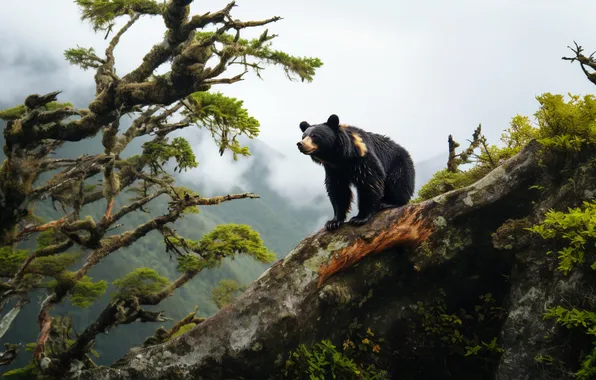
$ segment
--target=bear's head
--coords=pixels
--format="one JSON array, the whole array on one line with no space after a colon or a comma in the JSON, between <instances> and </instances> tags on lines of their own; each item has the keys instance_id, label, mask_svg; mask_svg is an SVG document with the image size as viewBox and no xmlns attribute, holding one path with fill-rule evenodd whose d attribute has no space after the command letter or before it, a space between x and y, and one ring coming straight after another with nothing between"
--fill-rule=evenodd
<instances>
[{"instance_id":1,"label":"bear's head","mask_svg":"<svg viewBox=\"0 0 596 380\"><path fill-rule=\"evenodd\" d=\"M340 127L338 115L332 114L325 123L315 125L311 125L305 121L300 122L300 128L303 133L302 140L297 143L297 146L300 152L306 155L317 157L324 157L331 154L337 150L339 136L338 134Z\"/></svg>"}]
</instances>

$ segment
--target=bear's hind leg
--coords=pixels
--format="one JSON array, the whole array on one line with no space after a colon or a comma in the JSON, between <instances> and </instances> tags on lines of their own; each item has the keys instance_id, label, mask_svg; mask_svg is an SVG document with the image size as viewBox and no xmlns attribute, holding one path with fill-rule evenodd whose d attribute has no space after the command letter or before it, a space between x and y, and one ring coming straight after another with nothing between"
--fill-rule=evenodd
<instances>
[{"instance_id":1,"label":"bear's hind leg","mask_svg":"<svg viewBox=\"0 0 596 380\"><path fill-rule=\"evenodd\" d=\"M384 194L381 205L381 209L397 208L408 204L414 192L414 181L413 179L414 173L398 161L392 164L385 180Z\"/></svg>"},{"instance_id":2,"label":"bear's hind leg","mask_svg":"<svg viewBox=\"0 0 596 380\"><path fill-rule=\"evenodd\" d=\"M382 190L379 186L367 184L362 185L357 185L358 197L358 207L359 211L357 215L349 220L350 224L358 226L366 224L381 208Z\"/></svg>"}]
</instances>

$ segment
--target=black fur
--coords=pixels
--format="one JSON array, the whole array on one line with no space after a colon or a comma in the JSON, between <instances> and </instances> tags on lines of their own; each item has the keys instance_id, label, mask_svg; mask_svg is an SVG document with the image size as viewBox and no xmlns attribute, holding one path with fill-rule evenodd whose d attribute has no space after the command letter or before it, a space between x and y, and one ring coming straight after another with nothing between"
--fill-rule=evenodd
<instances>
[{"instance_id":1,"label":"black fur","mask_svg":"<svg viewBox=\"0 0 596 380\"><path fill-rule=\"evenodd\" d=\"M324 166L326 175L325 182L328 195L334 210L334 217L325 224L326 230L333 230L343 224L349 212L352 200L350 185L354 185L358 193L358 214L348 222L354 225L364 225L380 210L402 206L408 203L414 192L415 174L413 162L409 154L404 148L387 137L351 126L340 126L338 115L331 115L325 123L311 126L307 121L300 122L300 128L303 132L302 141L298 143L298 149L303 153L311 156L313 161ZM366 149L363 157L354 139L353 134L359 135ZM313 145L307 145L311 140Z\"/></svg>"}]
</instances>

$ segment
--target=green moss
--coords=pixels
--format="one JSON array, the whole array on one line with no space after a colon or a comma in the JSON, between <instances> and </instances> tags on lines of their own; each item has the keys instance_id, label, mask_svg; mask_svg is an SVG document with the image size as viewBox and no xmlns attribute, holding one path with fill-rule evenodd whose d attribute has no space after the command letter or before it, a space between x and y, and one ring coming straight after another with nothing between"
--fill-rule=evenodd
<instances>
[{"instance_id":1,"label":"green moss","mask_svg":"<svg viewBox=\"0 0 596 380\"><path fill-rule=\"evenodd\" d=\"M422 242L415 250L416 253L425 257L431 257L435 255L441 256L447 258L452 257L455 253L464 249L472 244L471 231L468 227L462 231L454 228L447 228L441 232L441 237L434 244L427 241Z\"/></svg>"},{"instance_id":2,"label":"green moss","mask_svg":"<svg viewBox=\"0 0 596 380\"><path fill-rule=\"evenodd\" d=\"M429 242L425 240L420 244L415 248L416 253L428 257L433 255L433 250L431 245Z\"/></svg>"},{"instance_id":3,"label":"green moss","mask_svg":"<svg viewBox=\"0 0 596 380\"><path fill-rule=\"evenodd\" d=\"M196 325L195 323L188 323L181 327L178 331L171 335L170 339L176 338L177 337L193 329Z\"/></svg>"},{"instance_id":4,"label":"green moss","mask_svg":"<svg viewBox=\"0 0 596 380\"><path fill-rule=\"evenodd\" d=\"M5 120L5 121L14 120L18 119L22 117L26 114L27 110L26 106L23 104L17 106L0 111L0 119Z\"/></svg>"},{"instance_id":5,"label":"green moss","mask_svg":"<svg viewBox=\"0 0 596 380\"><path fill-rule=\"evenodd\" d=\"M22 104L17 106L0 111L0 119L7 121L12 120L16 120L23 117L27 112L27 107ZM50 111L67 107L72 107L72 104L68 102L49 102L44 107L46 110Z\"/></svg>"},{"instance_id":6,"label":"green moss","mask_svg":"<svg viewBox=\"0 0 596 380\"><path fill-rule=\"evenodd\" d=\"M323 248L319 247L313 247L313 250L316 251L310 258L304 261L304 267L309 270L313 272L318 272L320 266L327 262L330 258L331 254L344 248L348 246L347 242L343 240L334 240L329 243L327 247Z\"/></svg>"},{"instance_id":7,"label":"green moss","mask_svg":"<svg viewBox=\"0 0 596 380\"><path fill-rule=\"evenodd\" d=\"M433 198L436 196L452 190L468 186L481 178L484 173L478 173L478 171L470 172L451 172L446 169L443 169L436 173L435 173L427 183L421 187L418 193L418 197L412 202L418 202Z\"/></svg>"},{"instance_id":8,"label":"green moss","mask_svg":"<svg viewBox=\"0 0 596 380\"><path fill-rule=\"evenodd\" d=\"M526 241L525 236L527 234L526 230L530 225L527 218L523 218L519 219L508 219L491 235L493 246L497 249L503 249L508 250L512 249L514 245L518 246Z\"/></svg>"},{"instance_id":9,"label":"green moss","mask_svg":"<svg viewBox=\"0 0 596 380\"><path fill-rule=\"evenodd\" d=\"M263 349L263 345L261 343L257 342L251 347L251 350L257 352L262 350Z\"/></svg>"},{"instance_id":10,"label":"green moss","mask_svg":"<svg viewBox=\"0 0 596 380\"><path fill-rule=\"evenodd\" d=\"M319 297L323 300L329 304L336 305L348 305L352 298L349 288L340 282L336 282L334 283L325 285L320 291Z\"/></svg>"},{"instance_id":11,"label":"green moss","mask_svg":"<svg viewBox=\"0 0 596 380\"><path fill-rule=\"evenodd\" d=\"M75 272L64 270L54 275L55 279L46 284L45 286L52 289L60 296L70 293L71 302L75 307L82 308L86 308L92 305L100 296L106 292L107 288L107 282L103 280L97 282L93 282L91 277L85 276L80 281L75 281Z\"/></svg>"},{"instance_id":12,"label":"green moss","mask_svg":"<svg viewBox=\"0 0 596 380\"><path fill-rule=\"evenodd\" d=\"M439 229L441 229L447 226L447 222L445 218L442 216L438 216L433 220L433 224Z\"/></svg>"},{"instance_id":13,"label":"green moss","mask_svg":"<svg viewBox=\"0 0 596 380\"><path fill-rule=\"evenodd\" d=\"M45 104L44 108L49 111L57 110L60 109L68 107L73 107L72 103L68 102L50 102L46 104Z\"/></svg>"},{"instance_id":14,"label":"green moss","mask_svg":"<svg viewBox=\"0 0 596 380\"><path fill-rule=\"evenodd\" d=\"M173 186L172 188L179 197L183 198L187 196L193 197L197 197L200 195L199 194L192 190L182 186ZM196 206L193 206L185 208L184 213L191 214L199 214L200 212L199 208Z\"/></svg>"}]
</instances>

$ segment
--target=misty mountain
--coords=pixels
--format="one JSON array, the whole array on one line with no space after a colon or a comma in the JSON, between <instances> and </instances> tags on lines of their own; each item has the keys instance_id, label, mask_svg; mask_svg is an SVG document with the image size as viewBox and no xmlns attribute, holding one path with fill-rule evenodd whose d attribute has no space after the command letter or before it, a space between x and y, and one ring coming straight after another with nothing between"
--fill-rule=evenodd
<instances>
[{"instance_id":1,"label":"misty mountain","mask_svg":"<svg viewBox=\"0 0 596 380\"><path fill-rule=\"evenodd\" d=\"M415 163L416 176L415 181L415 191L418 192L422 186L428 182L434 173L441 169L446 167L447 161L447 152L445 152L434 156L428 159L420 161Z\"/></svg>"}]
</instances>

